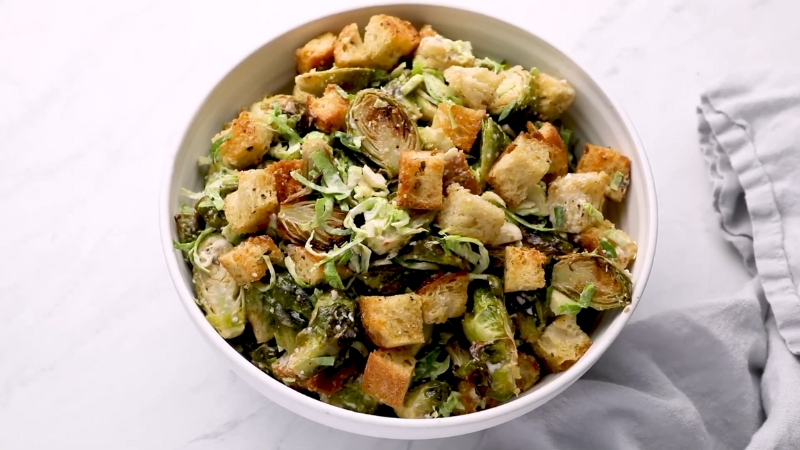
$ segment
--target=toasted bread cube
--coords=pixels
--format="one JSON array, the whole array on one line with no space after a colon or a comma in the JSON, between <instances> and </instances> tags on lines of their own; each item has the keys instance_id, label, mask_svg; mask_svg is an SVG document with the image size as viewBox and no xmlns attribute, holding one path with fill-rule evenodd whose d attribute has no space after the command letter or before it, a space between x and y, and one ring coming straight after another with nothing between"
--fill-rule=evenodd
<instances>
[{"instance_id":1,"label":"toasted bread cube","mask_svg":"<svg viewBox=\"0 0 800 450\"><path fill-rule=\"evenodd\" d=\"M551 324L547 326L541 336L534 344L534 350L537 356L545 361L550 370L554 373L566 370L579 360L592 344L589 336L581 330L577 323L574 315L560 315Z\"/></svg>"},{"instance_id":2,"label":"toasted bread cube","mask_svg":"<svg viewBox=\"0 0 800 450\"><path fill-rule=\"evenodd\" d=\"M522 132L516 138L501 155L488 174L487 181L503 199L509 208L515 208L526 199L530 188L538 183L547 172L550 166L550 145L530 133Z\"/></svg>"},{"instance_id":3,"label":"toasted bread cube","mask_svg":"<svg viewBox=\"0 0 800 450\"><path fill-rule=\"evenodd\" d=\"M448 103L440 103L431 127L441 129L453 143L456 147L467 153L469 153L476 138L481 128L482 121L486 115L485 110L476 110L461 106Z\"/></svg>"},{"instance_id":4,"label":"toasted bread cube","mask_svg":"<svg viewBox=\"0 0 800 450\"><path fill-rule=\"evenodd\" d=\"M493 243L499 235L502 227L505 222L505 215L502 209L457 184L453 184L448 187L442 209L437 216L436 221L440 228L450 234L473 238L485 243Z\"/></svg>"},{"instance_id":5,"label":"toasted bread cube","mask_svg":"<svg viewBox=\"0 0 800 450\"><path fill-rule=\"evenodd\" d=\"M614 224L606 220L601 223L587 229L578 235L578 243L581 247L590 252L596 251L600 254L612 260L619 266L626 269L635 258L638 250L637 245L629 235L623 231L615 229ZM610 247L612 251L607 250Z\"/></svg>"},{"instance_id":6,"label":"toasted bread cube","mask_svg":"<svg viewBox=\"0 0 800 450\"><path fill-rule=\"evenodd\" d=\"M486 68L478 67L468 67L452 66L445 70L443 74L448 84L461 96L464 101L464 105L470 108L478 110L486 110L494 99L495 93L503 78L494 72Z\"/></svg>"},{"instance_id":7,"label":"toasted bread cube","mask_svg":"<svg viewBox=\"0 0 800 450\"><path fill-rule=\"evenodd\" d=\"M558 129L547 121L538 130L542 139L550 145L550 166L547 172L547 177L551 181L560 176L566 175L569 170L569 161L565 145Z\"/></svg>"},{"instance_id":8,"label":"toasted bread cube","mask_svg":"<svg viewBox=\"0 0 800 450\"><path fill-rule=\"evenodd\" d=\"M346 26L340 33L336 41L334 52L335 65L339 67L365 67L388 70L396 66L400 58L413 52L419 44L420 40L419 33L410 23L396 17L381 14L372 17L366 27L363 41L359 33L358 25L354 23Z\"/></svg>"},{"instance_id":9,"label":"toasted bread cube","mask_svg":"<svg viewBox=\"0 0 800 450\"><path fill-rule=\"evenodd\" d=\"M346 115L349 104L349 100L342 97L334 85L329 84L326 88L322 97L309 99L308 107L309 109L309 115L313 118L314 124L319 130L325 133L331 133L335 131L341 131L346 129Z\"/></svg>"},{"instance_id":10,"label":"toasted bread cube","mask_svg":"<svg viewBox=\"0 0 800 450\"><path fill-rule=\"evenodd\" d=\"M305 191L305 187L291 176L291 172L302 170L303 161L299 160L288 160L275 162L266 167L267 172L273 175L275 181L276 193L278 201L281 204L297 202L305 197L301 194Z\"/></svg>"},{"instance_id":11,"label":"toasted bread cube","mask_svg":"<svg viewBox=\"0 0 800 450\"><path fill-rule=\"evenodd\" d=\"M431 37L439 35L439 33L433 29L433 27L429 24L425 24L420 28L419 33L420 39L423 39L427 37Z\"/></svg>"},{"instance_id":12,"label":"toasted bread cube","mask_svg":"<svg viewBox=\"0 0 800 450\"><path fill-rule=\"evenodd\" d=\"M380 349L370 353L364 372L361 388L364 392L383 403L393 407L401 407L408 389L414 371L415 361L412 355L407 352Z\"/></svg>"},{"instance_id":13,"label":"toasted bread cube","mask_svg":"<svg viewBox=\"0 0 800 450\"><path fill-rule=\"evenodd\" d=\"M223 208L227 219L234 232L241 234L250 234L268 227L271 215L277 211L279 207L274 175L265 169L256 169L238 172L239 183L238 189L226 196Z\"/></svg>"},{"instance_id":14,"label":"toasted bread cube","mask_svg":"<svg viewBox=\"0 0 800 450\"><path fill-rule=\"evenodd\" d=\"M475 58L472 53L472 47L470 42L450 40L440 35L422 38L415 54L414 61L414 65L420 65L423 67L439 71L443 71L452 66L459 66L470 67L474 65Z\"/></svg>"},{"instance_id":15,"label":"toasted bread cube","mask_svg":"<svg viewBox=\"0 0 800 450\"><path fill-rule=\"evenodd\" d=\"M234 279L240 285L248 284L258 280L265 276L268 269L267 265L262 256L267 255L272 263L277 263L283 260L284 255L269 236L262 235L251 237L242 242L230 251L218 257L220 263Z\"/></svg>"},{"instance_id":16,"label":"toasted bread cube","mask_svg":"<svg viewBox=\"0 0 800 450\"><path fill-rule=\"evenodd\" d=\"M376 345L385 348L391 348L415 344L421 344L425 342L423 331L422 308L422 301L419 295L413 294L404 294L392 296L359 296L359 304L362 316L362 323L367 334Z\"/></svg>"},{"instance_id":17,"label":"toasted bread cube","mask_svg":"<svg viewBox=\"0 0 800 450\"><path fill-rule=\"evenodd\" d=\"M314 69L319 70L325 70L331 67L334 61L334 49L337 37L333 33L327 32L311 40L301 48L296 50L295 55L297 70L300 74L308 72Z\"/></svg>"},{"instance_id":18,"label":"toasted bread cube","mask_svg":"<svg viewBox=\"0 0 800 450\"><path fill-rule=\"evenodd\" d=\"M316 285L326 280L323 266L317 265L323 258L314 255L307 251L304 247L290 244L286 248L288 256L294 262L296 275L306 283L310 285Z\"/></svg>"},{"instance_id":19,"label":"toasted bread cube","mask_svg":"<svg viewBox=\"0 0 800 450\"><path fill-rule=\"evenodd\" d=\"M469 273L463 272L461 273L445 274L425 283L417 292L422 299L423 323L428 324L437 324L444 323L447 319L462 316L466 311L466 305L468 297Z\"/></svg>"},{"instance_id":20,"label":"toasted bread cube","mask_svg":"<svg viewBox=\"0 0 800 450\"><path fill-rule=\"evenodd\" d=\"M438 210L442 208L443 196L443 188L444 158L442 154L436 154L426 151L405 151L400 154L399 167L399 184L396 198L398 206L414 209L431 210Z\"/></svg>"},{"instance_id":21,"label":"toasted bread cube","mask_svg":"<svg viewBox=\"0 0 800 450\"><path fill-rule=\"evenodd\" d=\"M540 378L540 367L537 360L532 356L522 352L518 352L518 360L521 376L516 381L517 386L522 393L530 389Z\"/></svg>"},{"instance_id":22,"label":"toasted bread cube","mask_svg":"<svg viewBox=\"0 0 800 450\"><path fill-rule=\"evenodd\" d=\"M562 113L570 107L576 95L574 88L565 80L560 80L548 74L540 72L533 80L535 95L536 93L535 109L541 119L545 121L552 121L560 117Z\"/></svg>"},{"instance_id":23,"label":"toasted bread cube","mask_svg":"<svg viewBox=\"0 0 800 450\"><path fill-rule=\"evenodd\" d=\"M609 178L605 172L593 172L589 173L571 173L557 179L548 186L548 207L550 214L550 219L556 229L570 233L580 233L597 222L596 218L586 210L590 207L598 211L602 211L605 198L604 194Z\"/></svg>"},{"instance_id":24,"label":"toasted bread cube","mask_svg":"<svg viewBox=\"0 0 800 450\"><path fill-rule=\"evenodd\" d=\"M504 282L504 290L506 293L511 292L526 291L539 289L545 287L545 275L543 266L548 258L545 255L533 248L524 248L520 247L506 246L505 251Z\"/></svg>"},{"instance_id":25,"label":"toasted bread cube","mask_svg":"<svg viewBox=\"0 0 800 450\"><path fill-rule=\"evenodd\" d=\"M444 164L443 187L444 192L446 192L447 187L453 184L458 184L469 191L474 194L480 194L481 191L480 186L473 172L469 166L465 155L462 151L455 148L452 148L444 153Z\"/></svg>"},{"instance_id":26,"label":"toasted bread cube","mask_svg":"<svg viewBox=\"0 0 800 450\"><path fill-rule=\"evenodd\" d=\"M243 110L237 118L232 121L230 127L216 135L212 140L213 142L224 136L231 136L219 146L219 154L223 163L234 169L241 169L258 164L267 152L273 137L273 132L261 114L256 114Z\"/></svg>"},{"instance_id":27,"label":"toasted bread cube","mask_svg":"<svg viewBox=\"0 0 800 450\"><path fill-rule=\"evenodd\" d=\"M620 202L624 199L630 182L631 164L630 159L618 152L609 148L596 146L586 143L583 154L577 165L576 172L580 173L591 172L605 172L609 177L609 183L605 190L605 197L616 202Z\"/></svg>"}]
</instances>

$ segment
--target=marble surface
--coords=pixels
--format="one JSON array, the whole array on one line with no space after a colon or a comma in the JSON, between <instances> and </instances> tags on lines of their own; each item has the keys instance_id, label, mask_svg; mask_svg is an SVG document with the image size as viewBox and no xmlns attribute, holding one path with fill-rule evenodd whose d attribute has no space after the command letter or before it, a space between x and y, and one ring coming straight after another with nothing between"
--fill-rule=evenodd
<instances>
[{"instance_id":1,"label":"marble surface","mask_svg":"<svg viewBox=\"0 0 800 450\"><path fill-rule=\"evenodd\" d=\"M304 21L341 7L342 2L233 1L215 4L193 1L104 2L88 0L39 2L4 0L0 2L0 152L0 194L2 241L0 358L0 448L236 448L325 449L477 448L489 446L497 436L489 431L436 442L390 441L356 436L319 426L271 403L240 381L200 338L183 311L166 272L158 237L157 202L162 171L192 112L215 81L244 56L270 38ZM489 12L531 29L568 51L599 78L629 113L648 151L657 184L660 210L658 254L647 290L633 320L673 307L697 307L703 299L736 292L748 277L731 247L722 240L710 200L710 186L697 144L695 108L701 89L718 77L748 65L776 66L798 60L797 2L772 0L642 1L627 0L494 2L447 2Z\"/></svg>"}]
</instances>

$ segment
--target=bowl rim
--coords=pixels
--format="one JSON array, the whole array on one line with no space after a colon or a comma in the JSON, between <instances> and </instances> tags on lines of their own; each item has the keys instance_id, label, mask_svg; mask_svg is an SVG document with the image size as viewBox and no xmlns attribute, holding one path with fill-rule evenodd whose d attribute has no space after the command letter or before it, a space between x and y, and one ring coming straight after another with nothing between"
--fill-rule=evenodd
<instances>
[{"instance_id":1,"label":"bowl rim","mask_svg":"<svg viewBox=\"0 0 800 450\"><path fill-rule=\"evenodd\" d=\"M510 23L495 15L466 6L454 6L437 2L409 0L354 7L339 7L324 14L309 15L310 19L290 28L281 28L243 57L219 78L196 105L192 114L186 123L179 143L168 159L162 175L159 204L159 224L162 249L166 265L181 302L197 328L209 343L234 364L237 373L245 373L288 402L296 402L321 414L337 417L343 421L382 427L410 429L453 428L474 425L484 422L496 422L504 416L517 417L513 413L536 403L540 406L553 398L575 382L591 368L617 338L631 317L642 296L650 276L655 257L658 231L658 215L655 183L651 167L642 143L630 118L591 72L568 52L538 34ZM569 369L559 374L557 379L530 394L488 409L464 415L422 420L411 420L360 413L333 406L302 394L268 375L249 362L213 329L197 306L192 292L183 279L179 265L186 263L173 247L171 202L174 194L171 189L178 157L193 124L213 92L217 90L233 70L273 41L288 33L332 16L384 7L400 7L404 6L433 7L462 11L490 19L534 37L560 54L583 72L598 94L619 116L641 162L644 179L639 182L644 186L648 205L646 213L650 221L647 231L649 237L647 247L640 250L637 262L643 264L640 278L634 288L633 303L609 324L601 343L591 343L597 350L582 357ZM283 402L269 398L284 407Z\"/></svg>"}]
</instances>

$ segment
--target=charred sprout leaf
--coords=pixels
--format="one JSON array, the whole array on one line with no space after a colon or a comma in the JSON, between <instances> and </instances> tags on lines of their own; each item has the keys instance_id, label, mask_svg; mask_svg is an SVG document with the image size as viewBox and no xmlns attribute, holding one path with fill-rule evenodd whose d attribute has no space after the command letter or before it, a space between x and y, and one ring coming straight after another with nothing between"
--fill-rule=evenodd
<instances>
[{"instance_id":1,"label":"charred sprout leaf","mask_svg":"<svg viewBox=\"0 0 800 450\"><path fill-rule=\"evenodd\" d=\"M285 241L304 246L313 231L314 235L312 241L313 246L322 249L329 249L334 245L343 241L345 237L339 234L327 232L317 220L316 205L314 201L305 201L282 205L277 216L277 231L280 238ZM343 223L346 214L338 208L333 208L330 214L325 218L324 223L328 229L344 230Z\"/></svg>"},{"instance_id":2,"label":"charred sprout leaf","mask_svg":"<svg viewBox=\"0 0 800 450\"><path fill-rule=\"evenodd\" d=\"M298 334L294 351L283 356L273 365L274 372L280 378L306 379L312 377L328 365L332 365L326 357L338 357L342 349L348 347L357 334L356 313L356 302L337 291L332 291L323 295L318 299L309 325Z\"/></svg>"},{"instance_id":3,"label":"charred sprout leaf","mask_svg":"<svg viewBox=\"0 0 800 450\"><path fill-rule=\"evenodd\" d=\"M596 254L581 253L567 255L560 258L553 268L552 286L580 306L583 294L584 303L588 299L587 306L597 310L603 310L623 307L631 303L631 281L626 272L604 257ZM587 288L590 284L593 288L593 292L589 296Z\"/></svg>"},{"instance_id":4,"label":"charred sprout leaf","mask_svg":"<svg viewBox=\"0 0 800 450\"><path fill-rule=\"evenodd\" d=\"M440 408L444 405L450 395L451 389L447 383L442 381L434 380L422 384L414 388L406 394L403 406L395 409L396 414L402 418L431 418L438 417Z\"/></svg>"},{"instance_id":5,"label":"charred sprout leaf","mask_svg":"<svg viewBox=\"0 0 800 450\"><path fill-rule=\"evenodd\" d=\"M447 371L450 367L450 357L446 352L444 358L441 358L442 350L440 347L435 347L419 359L418 360L415 366L415 370L412 382L423 380L431 380L435 379Z\"/></svg>"},{"instance_id":6,"label":"charred sprout leaf","mask_svg":"<svg viewBox=\"0 0 800 450\"><path fill-rule=\"evenodd\" d=\"M302 328L306 326L311 318L314 306L311 300L311 295L295 283L290 274L283 272L276 277L275 285L271 291L272 297L282 308L291 319L291 324L298 325Z\"/></svg>"},{"instance_id":7,"label":"charred sprout leaf","mask_svg":"<svg viewBox=\"0 0 800 450\"><path fill-rule=\"evenodd\" d=\"M379 405L379 402L364 392L361 388L360 380L353 380L343 386L341 390L331 395L321 395L320 399L324 402L345 409L366 414L373 414Z\"/></svg>"},{"instance_id":8,"label":"charred sprout leaf","mask_svg":"<svg viewBox=\"0 0 800 450\"><path fill-rule=\"evenodd\" d=\"M250 357L252 364L268 374L271 373L271 366L278 358L278 348L266 344L262 344L254 350L250 352Z\"/></svg>"},{"instance_id":9,"label":"charred sprout leaf","mask_svg":"<svg viewBox=\"0 0 800 450\"><path fill-rule=\"evenodd\" d=\"M337 85L345 91L349 93L354 93L368 86L372 80L375 72L371 69L359 68L334 68L324 71L318 71L301 74L295 77L295 82L299 89L310 94L318 97L322 95L327 85L332 84Z\"/></svg>"},{"instance_id":10,"label":"charred sprout leaf","mask_svg":"<svg viewBox=\"0 0 800 450\"><path fill-rule=\"evenodd\" d=\"M180 210L174 217L176 225L176 230L178 238L178 242L184 244L195 241L200 234L201 230L200 221L200 217L194 209L188 206L184 206Z\"/></svg>"},{"instance_id":11,"label":"charred sprout leaf","mask_svg":"<svg viewBox=\"0 0 800 450\"><path fill-rule=\"evenodd\" d=\"M490 118L486 118L482 124L481 139L480 158L479 163L476 169L476 174L481 187L485 186L488 175L490 170L502 152L511 141L495 121Z\"/></svg>"},{"instance_id":12,"label":"charred sprout leaf","mask_svg":"<svg viewBox=\"0 0 800 450\"><path fill-rule=\"evenodd\" d=\"M274 333L275 321L273 315L270 311L270 306L266 299L266 294L255 288L246 289L245 296L245 311L247 320L253 330L257 343L266 343L274 337Z\"/></svg>"},{"instance_id":13,"label":"charred sprout leaf","mask_svg":"<svg viewBox=\"0 0 800 450\"><path fill-rule=\"evenodd\" d=\"M232 245L220 234L214 233L205 236L201 234L197 241L194 255L191 259L193 266L193 281L195 286L198 304L205 313L207 319L222 337L229 339L241 335L244 330L246 322L244 306L244 296L242 290L225 269L219 264L218 257L232 249Z\"/></svg>"},{"instance_id":14,"label":"charred sprout leaf","mask_svg":"<svg viewBox=\"0 0 800 450\"><path fill-rule=\"evenodd\" d=\"M366 89L358 92L350 105L347 115L347 123L349 135L362 137L361 150L377 164L387 170L391 177L396 176L398 172L399 156L401 151L413 151L420 150L421 146L415 122L410 119L406 111L394 97L382 91L375 89Z\"/></svg>"},{"instance_id":15,"label":"charred sprout leaf","mask_svg":"<svg viewBox=\"0 0 800 450\"><path fill-rule=\"evenodd\" d=\"M481 287L474 292L473 309L465 315L462 325L466 338L472 342L470 350L473 358L480 360L487 367L490 378L490 388L488 395L493 398L503 401L518 393L515 381L519 376L519 372L516 347L509 317L503 301L488 288Z\"/></svg>"},{"instance_id":16,"label":"charred sprout leaf","mask_svg":"<svg viewBox=\"0 0 800 450\"><path fill-rule=\"evenodd\" d=\"M506 304L511 314L519 338L533 345L542 333L546 325L547 316L546 299L543 289L538 291L511 293L506 295Z\"/></svg>"},{"instance_id":17,"label":"charred sprout leaf","mask_svg":"<svg viewBox=\"0 0 800 450\"><path fill-rule=\"evenodd\" d=\"M423 283L425 279L429 276L429 272L421 272L414 270L408 270L401 266L392 264L370 267L368 272L358 274L356 278L360 281L359 292L364 292L370 295L392 295L404 293L407 287L414 289Z\"/></svg>"},{"instance_id":18,"label":"charred sprout leaf","mask_svg":"<svg viewBox=\"0 0 800 450\"><path fill-rule=\"evenodd\" d=\"M452 362L453 370L453 374L457 377L466 380L471 379L475 373L482 370L482 363L479 361L473 358L471 354L460 346L457 342L453 341L453 342L448 343L445 349L448 353Z\"/></svg>"},{"instance_id":19,"label":"charred sprout leaf","mask_svg":"<svg viewBox=\"0 0 800 450\"><path fill-rule=\"evenodd\" d=\"M568 240L557 233L549 232L531 232L523 231L523 243L534 248L549 257L562 255L572 253L575 249L574 245Z\"/></svg>"},{"instance_id":20,"label":"charred sprout leaf","mask_svg":"<svg viewBox=\"0 0 800 450\"><path fill-rule=\"evenodd\" d=\"M432 237L429 237L413 242L405 248L403 253L397 257L397 261L402 265L417 263L426 263L438 266L447 266L454 267L465 271L470 270L471 267L468 261L452 252L443 244L442 240Z\"/></svg>"}]
</instances>

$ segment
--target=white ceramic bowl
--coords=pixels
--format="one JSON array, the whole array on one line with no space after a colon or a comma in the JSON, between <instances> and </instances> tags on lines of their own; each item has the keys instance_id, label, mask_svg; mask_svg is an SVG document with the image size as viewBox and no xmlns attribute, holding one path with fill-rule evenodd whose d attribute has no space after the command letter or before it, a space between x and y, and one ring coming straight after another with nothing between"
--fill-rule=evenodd
<instances>
[{"instance_id":1,"label":"white ceramic bowl","mask_svg":"<svg viewBox=\"0 0 800 450\"><path fill-rule=\"evenodd\" d=\"M377 6L347 11L307 23L268 42L231 70L208 95L188 125L179 148L164 176L160 208L161 238L168 268L182 303L203 337L221 353L234 372L269 399L302 416L328 426L355 433L386 438L411 439L440 438L473 432L506 422L540 406L567 388L589 369L608 348L628 321L640 300L654 259L657 230L657 213L655 188L646 154L629 119L589 74L563 52L529 32L482 14L449 7L407 4ZM249 363L215 332L194 302L190 269L171 244L176 234L172 217L181 206L180 187L200 190L203 184L196 167L197 157L207 154L211 137L244 106L262 98L265 93L275 93L288 89L295 74L294 51L310 39L326 31L336 31L355 21L363 28L370 16L380 13L394 15L410 21L419 26L429 22L438 31L451 38L472 41L475 54L539 69L567 79L575 88L578 94L569 114L570 121L578 126L576 132L582 140L618 149L632 160L632 184L622 208L614 213L616 223L636 240L639 246L638 258L632 269L634 286L633 301L629 308L605 313L592 335L593 345L575 365L563 373L547 376L532 389L512 401L491 409L467 415L446 418L415 420L381 417L356 413L328 405L297 392L270 377Z\"/></svg>"}]
</instances>

